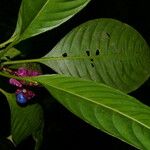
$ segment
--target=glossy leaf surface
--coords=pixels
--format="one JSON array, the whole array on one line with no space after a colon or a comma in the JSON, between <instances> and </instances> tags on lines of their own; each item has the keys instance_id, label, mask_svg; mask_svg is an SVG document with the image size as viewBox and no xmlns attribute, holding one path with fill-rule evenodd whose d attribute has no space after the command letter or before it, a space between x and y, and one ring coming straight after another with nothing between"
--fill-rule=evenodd
<instances>
[{"instance_id":1,"label":"glossy leaf surface","mask_svg":"<svg viewBox=\"0 0 150 150\"><path fill-rule=\"evenodd\" d=\"M38 81L40 83L62 104L68 109L76 115L88 123L97 128L130 144L140 149L149 150L150 146L150 108L140 102L134 98L127 95L120 91L102 84L100 84L90 81L72 77L67 77L60 75L44 75L46 76L41 76L33 78L34 81Z\"/></svg>"},{"instance_id":2,"label":"glossy leaf surface","mask_svg":"<svg viewBox=\"0 0 150 150\"><path fill-rule=\"evenodd\" d=\"M22 0L22 2L19 13L19 16L15 33L14 34L15 37L17 35L20 41L39 34L52 29L56 27L69 19L83 8L90 0Z\"/></svg>"},{"instance_id":3,"label":"glossy leaf surface","mask_svg":"<svg viewBox=\"0 0 150 150\"><path fill-rule=\"evenodd\" d=\"M134 29L126 24L116 20L110 19L96 19L85 23L74 29L61 40L45 57L47 60L41 62L47 65L60 74L63 74L92 80L103 83L121 90L128 93L136 89L146 80L147 80L150 74L150 51L149 47L145 41L139 33ZM49 57L54 57L53 60Z\"/></svg>"}]
</instances>

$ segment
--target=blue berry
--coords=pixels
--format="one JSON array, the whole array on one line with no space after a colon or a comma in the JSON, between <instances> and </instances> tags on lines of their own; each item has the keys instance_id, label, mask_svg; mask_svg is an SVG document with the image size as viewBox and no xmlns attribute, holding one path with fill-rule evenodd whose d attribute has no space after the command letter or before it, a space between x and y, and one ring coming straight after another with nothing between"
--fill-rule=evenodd
<instances>
[{"instance_id":1,"label":"blue berry","mask_svg":"<svg viewBox=\"0 0 150 150\"><path fill-rule=\"evenodd\" d=\"M20 104L26 104L27 103L27 99L26 98L23 94L22 91L20 94L19 92L16 96L16 101Z\"/></svg>"}]
</instances>

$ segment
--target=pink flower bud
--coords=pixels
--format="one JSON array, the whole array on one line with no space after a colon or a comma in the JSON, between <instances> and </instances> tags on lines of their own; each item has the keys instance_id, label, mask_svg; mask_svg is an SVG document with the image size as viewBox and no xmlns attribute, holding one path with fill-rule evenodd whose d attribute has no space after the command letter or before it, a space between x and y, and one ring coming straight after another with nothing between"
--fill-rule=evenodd
<instances>
[{"instance_id":1,"label":"pink flower bud","mask_svg":"<svg viewBox=\"0 0 150 150\"><path fill-rule=\"evenodd\" d=\"M9 83L12 85L19 87L22 87L22 85L18 80L11 78L10 80L9 78Z\"/></svg>"},{"instance_id":2,"label":"pink flower bud","mask_svg":"<svg viewBox=\"0 0 150 150\"><path fill-rule=\"evenodd\" d=\"M30 76L36 76L41 75L41 73L36 71L32 71L30 74Z\"/></svg>"},{"instance_id":3,"label":"pink flower bud","mask_svg":"<svg viewBox=\"0 0 150 150\"><path fill-rule=\"evenodd\" d=\"M23 77L28 76L28 70L24 68L22 68L22 67L17 70L17 75Z\"/></svg>"},{"instance_id":4,"label":"pink flower bud","mask_svg":"<svg viewBox=\"0 0 150 150\"><path fill-rule=\"evenodd\" d=\"M16 71L15 72L16 75L19 76L23 77L30 76L36 76L41 75L41 73L37 71L32 70L28 70L25 68L22 67L20 68Z\"/></svg>"}]
</instances>

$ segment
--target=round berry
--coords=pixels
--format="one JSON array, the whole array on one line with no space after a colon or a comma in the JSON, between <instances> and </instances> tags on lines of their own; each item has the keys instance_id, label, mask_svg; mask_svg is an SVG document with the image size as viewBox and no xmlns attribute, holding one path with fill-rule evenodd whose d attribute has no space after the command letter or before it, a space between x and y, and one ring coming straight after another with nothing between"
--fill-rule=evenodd
<instances>
[{"instance_id":1,"label":"round berry","mask_svg":"<svg viewBox=\"0 0 150 150\"><path fill-rule=\"evenodd\" d=\"M26 104L27 103L27 99L26 98L23 94L22 91L20 94L19 92L16 96L16 101L20 104Z\"/></svg>"}]
</instances>

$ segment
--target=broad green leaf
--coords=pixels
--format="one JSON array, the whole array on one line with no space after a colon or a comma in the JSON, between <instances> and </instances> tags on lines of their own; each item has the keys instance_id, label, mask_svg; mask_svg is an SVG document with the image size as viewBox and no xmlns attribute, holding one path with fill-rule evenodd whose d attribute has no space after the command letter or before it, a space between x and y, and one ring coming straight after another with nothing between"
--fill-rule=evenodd
<instances>
[{"instance_id":1,"label":"broad green leaf","mask_svg":"<svg viewBox=\"0 0 150 150\"><path fill-rule=\"evenodd\" d=\"M60 74L79 77L92 80L103 83L121 90L125 92L130 92L136 89L146 80L147 80L150 74L150 51L149 47L145 41L139 33L134 29L128 25L116 20L112 19L98 19L89 21L81 25L74 29L61 40L45 57L46 59L41 62L47 65ZM50 57L54 57L53 59Z\"/></svg>"},{"instance_id":2,"label":"broad green leaf","mask_svg":"<svg viewBox=\"0 0 150 150\"><path fill-rule=\"evenodd\" d=\"M20 41L36 35L52 29L58 26L69 19L78 12L84 7L85 7L90 0L22 0L22 3L20 8L18 20L16 30L14 34L14 36L18 34L19 38Z\"/></svg>"},{"instance_id":3,"label":"broad green leaf","mask_svg":"<svg viewBox=\"0 0 150 150\"><path fill-rule=\"evenodd\" d=\"M97 128L134 146L140 149L145 150L150 150L150 108L132 97L127 95L120 91L102 84L91 81L78 78L70 77L66 77L62 75L47 75L43 76L39 76L31 79L38 82L42 84L54 97L68 109L76 115L88 123Z\"/></svg>"},{"instance_id":4,"label":"broad green leaf","mask_svg":"<svg viewBox=\"0 0 150 150\"><path fill-rule=\"evenodd\" d=\"M42 138L43 126L44 123L43 118L43 112L41 106L38 104L29 105L25 107L22 107L17 104L15 94L6 93L0 89L1 93L2 91L5 95L8 101L10 107L11 115L11 136L10 136L15 144L15 145L19 145L18 144L29 136L32 135L36 142L35 149L36 150L40 149L40 145L41 147L43 136Z\"/></svg>"}]
</instances>

